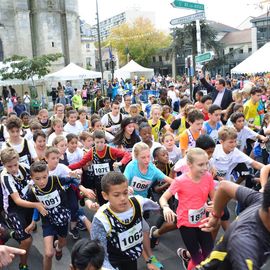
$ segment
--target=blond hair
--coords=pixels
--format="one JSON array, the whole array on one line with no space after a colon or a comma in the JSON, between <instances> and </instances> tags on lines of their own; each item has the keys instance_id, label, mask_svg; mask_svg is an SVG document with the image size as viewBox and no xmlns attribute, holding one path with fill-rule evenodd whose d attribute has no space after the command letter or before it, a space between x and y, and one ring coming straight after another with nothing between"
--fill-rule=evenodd
<instances>
[{"instance_id":1,"label":"blond hair","mask_svg":"<svg viewBox=\"0 0 270 270\"><path fill-rule=\"evenodd\" d=\"M50 147L46 149L45 153L45 157L48 158L51 153L54 153L60 155L60 151L55 147Z\"/></svg>"},{"instance_id":2,"label":"blond hair","mask_svg":"<svg viewBox=\"0 0 270 270\"><path fill-rule=\"evenodd\" d=\"M200 155L204 155L208 158L207 154L203 149L196 147L194 148L192 148L187 151L187 153L186 158L188 163L192 164L195 160L195 156Z\"/></svg>"},{"instance_id":3,"label":"blond hair","mask_svg":"<svg viewBox=\"0 0 270 270\"><path fill-rule=\"evenodd\" d=\"M133 147L133 157L137 159L138 156L141 151L148 150L150 151L150 149L148 145L146 143L142 142L140 142L136 143Z\"/></svg>"},{"instance_id":4,"label":"blond hair","mask_svg":"<svg viewBox=\"0 0 270 270\"><path fill-rule=\"evenodd\" d=\"M155 104L151 106L150 116L152 117L153 111L155 110L159 110L161 115L162 111L162 108L159 104Z\"/></svg>"},{"instance_id":5,"label":"blond hair","mask_svg":"<svg viewBox=\"0 0 270 270\"><path fill-rule=\"evenodd\" d=\"M60 135L58 136L56 136L52 142L52 146L57 146L59 142L60 143L62 141L67 141L65 137Z\"/></svg>"},{"instance_id":6,"label":"blond hair","mask_svg":"<svg viewBox=\"0 0 270 270\"><path fill-rule=\"evenodd\" d=\"M224 126L219 129L218 134L219 140L224 141L231 139L233 139L233 140L237 138L237 132L235 128L234 127L230 127Z\"/></svg>"},{"instance_id":7,"label":"blond hair","mask_svg":"<svg viewBox=\"0 0 270 270\"><path fill-rule=\"evenodd\" d=\"M1 151L0 155L1 161L4 165L9 162L15 159L17 159L18 162L19 160L19 156L18 152L14 149L9 147L10 148L6 148Z\"/></svg>"}]
</instances>

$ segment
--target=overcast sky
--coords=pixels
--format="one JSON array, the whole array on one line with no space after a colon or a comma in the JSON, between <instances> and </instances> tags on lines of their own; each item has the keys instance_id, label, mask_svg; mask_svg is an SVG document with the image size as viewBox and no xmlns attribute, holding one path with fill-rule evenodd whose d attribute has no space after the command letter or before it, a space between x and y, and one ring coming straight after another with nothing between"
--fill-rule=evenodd
<instances>
[{"instance_id":1,"label":"overcast sky","mask_svg":"<svg viewBox=\"0 0 270 270\"><path fill-rule=\"evenodd\" d=\"M170 4L174 0L98 0L99 8L99 13L101 21L128 9L136 7L143 11L153 11L155 14L155 23L157 28L162 29L167 29L170 27L169 20L194 13L196 11L183 9L173 8ZM248 16L258 16L266 12L267 4L264 5L264 11L258 7L259 0L200 0L199 3L205 4L205 11L207 19L214 20L231 26L236 27L245 20ZM78 0L79 6L79 13L82 19L91 24L95 24L96 0ZM196 0L187 0L190 2L197 2Z\"/></svg>"}]
</instances>

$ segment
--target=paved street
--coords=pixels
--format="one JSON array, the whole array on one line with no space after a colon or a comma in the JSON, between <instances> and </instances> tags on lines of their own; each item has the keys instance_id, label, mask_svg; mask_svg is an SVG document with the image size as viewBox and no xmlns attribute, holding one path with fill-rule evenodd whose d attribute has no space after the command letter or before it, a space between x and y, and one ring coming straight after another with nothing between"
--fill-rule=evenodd
<instances>
[{"instance_id":1,"label":"paved street","mask_svg":"<svg viewBox=\"0 0 270 270\"><path fill-rule=\"evenodd\" d=\"M176 254L177 247L184 247L179 231L175 231L168 233L163 237L162 237L158 246L154 249L154 253L157 257L164 265L164 270L183 270L182 263ZM42 269L42 265L43 247L41 227L39 227L38 232L33 234L34 239L32 248L30 253L29 260L29 264L30 270L37 270ZM67 247L63 251L63 258L58 262L53 258L53 265L52 270L68 270L70 262L70 253L75 241L68 235L68 243ZM4 268L10 270L18 270L18 257L11 266ZM147 269L143 260L139 259L138 270L143 270ZM235 206L235 202L231 202L229 206L230 211L232 215ZM149 222L153 223L158 215L152 215ZM17 243L14 241L9 241L9 245L17 246ZM85 232L81 232L81 237L88 237L88 234ZM261 269L268 270L270 269L270 263ZM224 231L220 230L219 237ZM89 219L91 215L89 212Z\"/></svg>"}]
</instances>

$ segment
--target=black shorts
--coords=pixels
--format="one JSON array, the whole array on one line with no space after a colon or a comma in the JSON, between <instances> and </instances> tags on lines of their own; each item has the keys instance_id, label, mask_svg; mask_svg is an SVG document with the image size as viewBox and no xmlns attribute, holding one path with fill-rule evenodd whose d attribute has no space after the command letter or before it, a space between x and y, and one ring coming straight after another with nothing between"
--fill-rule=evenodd
<instances>
[{"instance_id":1,"label":"black shorts","mask_svg":"<svg viewBox=\"0 0 270 270\"><path fill-rule=\"evenodd\" d=\"M25 228L31 224L32 220L33 213L33 209L26 209L20 208L20 211L12 211L12 210L8 213L5 214L6 220L9 228L10 228L15 231L15 239L19 242L29 238L31 235L25 232Z\"/></svg>"}]
</instances>

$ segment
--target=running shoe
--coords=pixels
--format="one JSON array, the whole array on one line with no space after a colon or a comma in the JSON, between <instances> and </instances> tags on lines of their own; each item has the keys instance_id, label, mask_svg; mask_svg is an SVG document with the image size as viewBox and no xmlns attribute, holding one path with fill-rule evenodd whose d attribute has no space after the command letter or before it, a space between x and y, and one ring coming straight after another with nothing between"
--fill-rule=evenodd
<instances>
[{"instance_id":1,"label":"running shoe","mask_svg":"<svg viewBox=\"0 0 270 270\"><path fill-rule=\"evenodd\" d=\"M150 241L150 245L152 249L157 245L159 244L159 239L158 237L154 237L154 230L155 232L158 228L156 226L152 226L150 229L150 236L149 234Z\"/></svg>"},{"instance_id":2,"label":"running shoe","mask_svg":"<svg viewBox=\"0 0 270 270\"><path fill-rule=\"evenodd\" d=\"M83 231L87 230L87 229L82 221L79 219L77 222L76 228L81 231Z\"/></svg>"},{"instance_id":3,"label":"running shoe","mask_svg":"<svg viewBox=\"0 0 270 270\"><path fill-rule=\"evenodd\" d=\"M74 240L76 240L80 238L80 235L78 230L77 227L73 227L75 228L69 230L69 234L71 235Z\"/></svg>"},{"instance_id":4,"label":"running shoe","mask_svg":"<svg viewBox=\"0 0 270 270\"><path fill-rule=\"evenodd\" d=\"M19 270L29 270L28 265L24 264L21 264L20 262L19 266Z\"/></svg>"},{"instance_id":5,"label":"running shoe","mask_svg":"<svg viewBox=\"0 0 270 270\"><path fill-rule=\"evenodd\" d=\"M178 248L177 250L177 254L180 259L181 257L183 267L185 268L183 269L187 269L188 265L189 262L191 258L190 257L187 250L183 248Z\"/></svg>"},{"instance_id":6,"label":"running shoe","mask_svg":"<svg viewBox=\"0 0 270 270\"><path fill-rule=\"evenodd\" d=\"M155 255L152 255L149 259L150 263L154 265L161 270L165 268L164 267L157 259Z\"/></svg>"}]
</instances>

